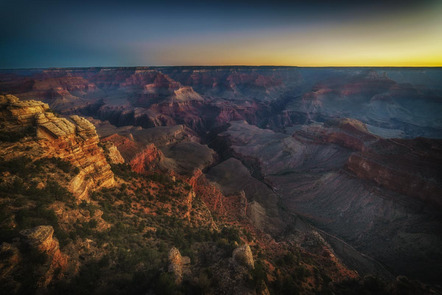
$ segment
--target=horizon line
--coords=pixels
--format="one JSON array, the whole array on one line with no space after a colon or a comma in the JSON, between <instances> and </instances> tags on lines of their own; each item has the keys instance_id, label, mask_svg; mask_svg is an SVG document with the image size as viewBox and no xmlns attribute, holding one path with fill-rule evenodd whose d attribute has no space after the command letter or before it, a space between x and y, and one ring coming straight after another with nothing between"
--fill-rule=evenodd
<instances>
[{"instance_id":1,"label":"horizon line","mask_svg":"<svg viewBox=\"0 0 442 295\"><path fill-rule=\"evenodd\" d=\"M335 66L331 65L319 66L305 66L283 65L252 65L233 64L229 65L149 65L127 66L65 66L57 67L28 67L6 68L0 68L0 71L9 70L40 70L63 69L69 69L102 68L150 68L173 67L226 67L224 68L233 67L269 67L294 68L442 68L442 65L429 66L427 65L414 65L412 66L408 65L404 66L390 65L381 66L377 65L373 66L368 65L360 66L351 66L353 65L345 66Z\"/></svg>"}]
</instances>

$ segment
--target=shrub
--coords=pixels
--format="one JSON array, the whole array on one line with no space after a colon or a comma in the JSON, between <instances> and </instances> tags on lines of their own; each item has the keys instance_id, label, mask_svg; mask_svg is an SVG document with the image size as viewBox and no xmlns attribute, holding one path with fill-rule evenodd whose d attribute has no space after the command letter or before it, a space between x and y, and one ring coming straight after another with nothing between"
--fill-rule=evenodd
<instances>
[{"instance_id":1,"label":"shrub","mask_svg":"<svg viewBox=\"0 0 442 295\"><path fill-rule=\"evenodd\" d=\"M49 180L47 183L46 187L43 189L43 193L47 193L48 195L52 197L56 200L66 202L73 199L73 197L71 193L65 188L59 185L59 183L55 181Z\"/></svg>"},{"instance_id":2,"label":"shrub","mask_svg":"<svg viewBox=\"0 0 442 295\"><path fill-rule=\"evenodd\" d=\"M178 293L178 289L175 283L173 275L169 273L164 272L159 275L159 277L155 286L155 294L173 295Z\"/></svg>"},{"instance_id":3,"label":"shrub","mask_svg":"<svg viewBox=\"0 0 442 295\"><path fill-rule=\"evenodd\" d=\"M56 215L53 210L45 208L41 206L34 209L23 209L17 212L15 216L15 219L18 225L18 229L25 229L34 227L40 225L51 225L54 229L54 235L59 241L61 249L62 248L69 243L69 235L59 226L58 219Z\"/></svg>"},{"instance_id":4,"label":"shrub","mask_svg":"<svg viewBox=\"0 0 442 295\"><path fill-rule=\"evenodd\" d=\"M257 260L255 263L255 267L251 272L252 277L252 281L254 286L255 287L259 286L263 281L267 283L267 277L266 273L265 266L261 260Z\"/></svg>"},{"instance_id":5,"label":"shrub","mask_svg":"<svg viewBox=\"0 0 442 295\"><path fill-rule=\"evenodd\" d=\"M221 231L221 236L225 238L230 241L240 243L241 241L240 236L240 232L237 228L231 227L223 227Z\"/></svg>"},{"instance_id":6,"label":"shrub","mask_svg":"<svg viewBox=\"0 0 442 295\"><path fill-rule=\"evenodd\" d=\"M81 202L79 206L81 209L88 210L91 217L94 216L95 212L97 208L93 204L87 203L87 202L83 200L82 203Z\"/></svg>"},{"instance_id":7,"label":"shrub","mask_svg":"<svg viewBox=\"0 0 442 295\"><path fill-rule=\"evenodd\" d=\"M0 164L0 172L5 172L7 171L13 174L21 176L24 176L28 175L28 171L26 167L30 162L31 164L31 159L23 156L24 157L19 157L12 159L8 161L1 161Z\"/></svg>"},{"instance_id":8,"label":"shrub","mask_svg":"<svg viewBox=\"0 0 442 295\"><path fill-rule=\"evenodd\" d=\"M50 164L54 165L56 167L61 170L65 173L67 173L75 175L79 173L80 172L79 168L74 166L69 162L60 158L54 157L50 157L52 158L43 158L38 160L34 162L34 165L37 170L41 170L42 166L46 166Z\"/></svg>"},{"instance_id":9,"label":"shrub","mask_svg":"<svg viewBox=\"0 0 442 295\"><path fill-rule=\"evenodd\" d=\"M28 127L20 132L15 132L1 131L0 134L0 141L9 142L16 142L20 140L25 137L29 136L33 136L36 134L36 130L35 127L31 126Z\"/></svg>"},{"instance_id":10,"label":"shrub","mask_svg":"<svg viewBox=\"0 0 442 295\"><path fill-rule=\"evenodd\" d=\"M128 164L111 164L111 169L114 174L123 179L127 181L131 179L132 178L137 176L137 173L133 172Z\"/></svg>"}]
</instances>

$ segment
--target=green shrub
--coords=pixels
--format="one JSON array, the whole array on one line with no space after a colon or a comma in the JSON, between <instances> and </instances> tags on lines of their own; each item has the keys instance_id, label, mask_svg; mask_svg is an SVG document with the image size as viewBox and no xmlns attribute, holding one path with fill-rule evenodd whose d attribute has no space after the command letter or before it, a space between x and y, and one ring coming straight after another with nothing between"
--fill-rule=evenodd
<instances>
[{"instance_id":1,"label":"green shrub","mask_svg":"<svg viewBox=\"0 0 442 295\"><path fill-rule=\"evenodd\" d=\"M174 279L173 274L164 272L160 274L155 286L155 290L156 294L173 295L178 294L178 288L175 283Z\"/></svg>"},{"instance_id":2,"label":"green shrub","mask_svg":"<svg viewBox=\"0 0 442 295\"><path fill-rule=\"evenodd\" d=\"M86 210L88 210L91 217L94 216L95 212L97 208L97 207L90 203L87 203L87 202L83 200L81 204L80 202L79 208Z\"/></svg>"},{"instance_id":3,"label":"green shrub","mask_svg":"<svg viewBox=\"0 0 442 295\"><path fill-rule=\"evenodd\" d=\"M127 164L111 164L111 169L114 174L119 177L127 181L130 180L130 179L138 176L138 174L132 171L131 167Z\"/></svg>"},{"instance_id":4,"label":"green shrub","mask_svg":"<svg viewBox=\"0 0 442 295\"><path fill-rule=\"evenodd\" d=\"M36 170L40 171L44 166L53 165L64 172L64 173L68 173L74 175L78 174L80 171L78 167L74 166L69 162L60 158L54 157L50 157L52 158L43 158L38 160L34 162L34 166Z\"/></svg>"},{"instance_id":5,"label":"green shrub","mask_svg":"<svg viewBox=\"0 0 442 295\"><path fill-rule=\"evenodd\" d=\"M31 126L28 127L20 132L16 132L0 131L0 141L9 142L17 142L23 138L29 136L33 136L36 134L36 130L35 127Z\"/></svg>"},{"instance_id":6,"label":"green shrub","mask_svg":"<svg viewBox=\"0 0 442 295\"><path fill-rule=\"evenodd\" d=\"M27 176L29 172L26 168L29 163L31 163L31 159L27 157L21 156L23 157L19 157L6 161L0 161L0 173L3 172L9 172L12 174L22 176Z\"/></svg>"},{"instance_id":7,"label":"green shrub","mask_svg":"<svg viewBox=\"0 0 442 295\"><path fill-rule=\"evenodd\" d=\"M265 267L264 263L260 260L257 260L255 263L255 267L251 272L253 285L255 288L261 284L263 282L268 283L267 278Z\"/></svg>"}]
</instances>

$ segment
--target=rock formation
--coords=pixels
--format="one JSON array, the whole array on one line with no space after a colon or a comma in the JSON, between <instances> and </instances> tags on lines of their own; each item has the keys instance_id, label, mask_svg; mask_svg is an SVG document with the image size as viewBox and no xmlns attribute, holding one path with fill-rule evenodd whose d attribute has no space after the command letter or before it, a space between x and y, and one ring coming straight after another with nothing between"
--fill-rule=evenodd
<instances>
[{"instance_id":1,"label":"rock formation","mask_svg":"<svg viewBox=\"0 0 442 295\"><path fill-rule=\"evenodd\" d=\"M109 160L110 164L121 164L125 162L125 161L118 149L112 142L108 141L103 141L103 148L105 152L105 154Z\"/></svg>"},{"instance_id":2,"label":"rock formation","mask_svg":"<svg viewBox=\"0 0 442 295\"><path fill-rule=\"evenodd\" d=\"M25 239L28 244L36 249L41 252L45 252L50 253L54 252L58 249L58 245L57 241L53 239L54 230L52 226L39 226L34 228L21 231L20 233Z\"/></svg>"},{"instance_id":3,"label":"rock formation","mask_svg":"<svg viewBox=\"0 0 442 295\"><path fill-rule=\"evenodd\" d=\"M30 101L21 101L16 97L12 95L0 95L0 123L2 129L11 132L19 132L35 124L36 118L35 119L36 114L40 114L44 113L49 110L49 105L39 101L32 100Z\"/></svg>"},{"instance_id":4,"label":"rock formation","mask_svg":"<svg viewBox=\"0 0 442 295\"><path fill-rule=\"evenodd\" d=\"M193 128L208 129L215 125L220 126L231 120L246 120L260 125L281 128L309 121L321 121L338 117L351 117L370 125L369 129L379 135L392 133L403 136L421 136L440 137L441 122L439 118L440 108L440 69L372 69L354 68L328 69L268 67L139 67L135 68L99 68L34 70L32 76L24 70L11 71L3 76L5 81L0 80L0 85L4 93L19 94L24 98L36 98L47 102L59 112L80 112L109 121L116 125L136 125L146 127L183 124Z\"/></svg>"},{"instance_id":5,"label":"rock formation","mask_svg":"<svg viewBox=\"0 0 442 295\"><path fill-rule=\"evenodd\" d=\"M69 119L57 117L56 115L49 111L49 107L43 103L35 101L19 101L18 98L11 96L0 96L0 108L1 110L0 119L3 123L2 130L13 130L18 131L32 128L36 129L36 136L35 140L42 149L42 153L39 157L54 157L69 161L75 167L79 167L79 172L72 180L69 185L69 190L79 199L83 199L87 198L89 191L94 188L109 187L114 184L114 176L107 162L102 149L98 145L99 139L94 126L87 120L81 117L74 115Z\"/></svg>"},{"instance_id":6,"label":"rock formation","mask_svg":"<svg viewBox=\"0 0 442 295\"><path fill-rule=\"evenodd\" d=\"M293 136L266 129L261 129L244 122L232 122L227 130L219 134L220 146L231 148L230 155L240 159L253 171L256 178L261 179L277 193L289 212L303 216L328 233L342 239L358 250L392 267L398 272L411 271L410 275L418 275L436 280L434 273L428 270L427 251L435 251L442 243L437 229L440 214L431 206L438 205L440 185L440 145L439 140L429 139L397 140L380 138L367 133L362 125L354 121L342 120L327 124L313 124L299 127L294 130ZM229 183L229 175L217 172L215 167L207 173L222 185L232 186L235 182L235 176ZM263 208L256 206L255 213L263 212ZM426 250L417 245L421 243L427 244ZM330 134L335 139L329 143ZM360 268L360 273L364 273L364 268ZM413 238L408 234L411 230ZM267 210L268 206L261 206Z\"/></svg>"},{"instance_id":7,"label":"rock formation","mask_svg":"<svg viewBox=\"0 0 442 295\"><path fill-rule=\"evenodd\" d=\"M165 169L166 167L164 154L159 150L158 150L154 144L150 144L140 152L135 155L130 162L133 171L140 173L145 173L148 171L159 169Z\"/></svg>"},{"instance_id":8,"label":"rock formation","mask_svg":"<svg viewBox=\"0 0 442 295\"><path fill-rule=\"evenodd\" d=\"M50 283L54 276L57 270L58 276L62 276L64 271L65 271L68 263L68 257L60 251L59 244L58 240L53 237L54 231L53 226L38 226L34 228L21 231L20 234L24 237L25 241L29 246L38 251L47 255L49 260L49 267L46 272L41 278L38 284L39 287L46 287Z\"/></svg>"},{"instance_id":9,"label":"rock formation","mask_svg":"<svg viewBox=\"0 0 442 295\"><path fill-rule=\"evenodd\" d=\"M252 253L249 245L246 245L235 248L232 255L235 262L240 265L246 267L250 269L254 269L254 261Z\"/></svg>"},{"instance_id":10,"label":"rock formation","mask_svg":"<svg viewBox=\"0 0 442 295\"><path fill-rule=\"evenodd\" d=\"M181 284L183 280L183 276L185 275L188 270L186 268L186 264L187 266L190 262L190 258L185 256L183 257L178 249L174 247L172 247L169 252L168 256L169 264L168 271L174 274L176 284Z\"/></svg>"}]
</instances>

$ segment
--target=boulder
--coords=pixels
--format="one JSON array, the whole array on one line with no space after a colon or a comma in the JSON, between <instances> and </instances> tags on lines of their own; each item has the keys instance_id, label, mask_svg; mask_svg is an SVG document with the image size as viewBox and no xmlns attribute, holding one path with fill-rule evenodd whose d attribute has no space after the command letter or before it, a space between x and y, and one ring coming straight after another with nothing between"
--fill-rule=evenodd
<instances>
[{"instance_id":1,"label":"boulder","mask_svg":"<svg viewBox=\"0 0 442 295\"><path fill-rule=\"evenodd\" d=\"M32 247L40 251L40 252L44 252L48 253L53 252L58 249L58 242L53 239L54 230L52 226L41 225L33 228L20 231L20 234L24 237L26 242Z\"/></svg>"}]
</instances>

